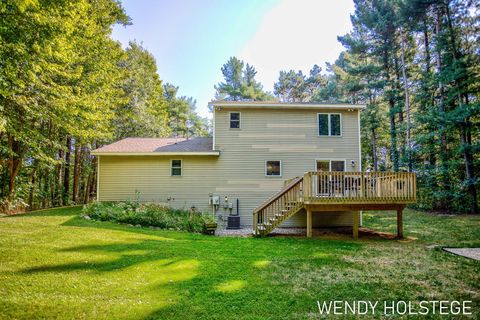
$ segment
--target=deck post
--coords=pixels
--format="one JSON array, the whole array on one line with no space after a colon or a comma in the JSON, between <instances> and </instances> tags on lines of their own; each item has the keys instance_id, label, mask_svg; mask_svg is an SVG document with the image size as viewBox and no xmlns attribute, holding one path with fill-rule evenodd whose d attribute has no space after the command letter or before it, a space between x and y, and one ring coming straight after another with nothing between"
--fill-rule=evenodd
<instances>
[{"instance_id":1,"label":"deck post","mask_svg":"<svg viewBox=\"0 0 480 320\"><path fill-rule=\"evenodd\" d=\"M309 208L307 208L307 238L311 238L312 236L312 210Z\"/></svg>"},{"instance_id":2,"label":"deck post","mask_svg":"<svg viewBox=\"0 0 480 320\"><path fill-rule=\"evenodd\" d=\"M403 207L399 207L397 210L397 238L403 238Z\"/></svg>"},{"instance_id":3,"label":"deck post","mask_svg":"<svg viewBox=\"0 0 480 320\"><path fill-rule=\"evenodd\" d=\"M354 211L352 212L353 216L353 220L352 218L353 226L353 237L354 239L358 239L359 235L359 211Z\"/></svg>"}]
</instances>

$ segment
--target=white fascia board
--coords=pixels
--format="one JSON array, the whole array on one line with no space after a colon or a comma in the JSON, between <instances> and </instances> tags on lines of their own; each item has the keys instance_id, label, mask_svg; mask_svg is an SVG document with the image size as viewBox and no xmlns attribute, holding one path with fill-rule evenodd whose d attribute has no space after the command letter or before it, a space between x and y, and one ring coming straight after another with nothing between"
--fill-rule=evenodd
<instances>
[{"instance_id":1,"label":"white fascia board","mask_svg":"<svg viewBox=\"0 0 480 320\"><path fill-rule=\"evenodd\" d=\"M205 152L93 152L90 154L97 156L133 156L175 156L190 155L195 156L193 155L204 156L218 156L220 155L220 151L207 151Z\"/></svg>"},{"instance_id":2,"label":"white fascia board","mask_svg":"<svg viewBox=\"0 0 480 320\"><path fill-rule=\"evenodd\" d=\"M297 109L323 109L346 110L350 109L354 110L358 110L365 109L367 105L363 105L333 104L299 104L291 103L287 104L277 103L247 103L249 102L241 103L236 103L221 102L217 103L210 103L209 105L215 108L248 108L271 109L290 109L288 108Z\"/></svg>"}]
</instances>

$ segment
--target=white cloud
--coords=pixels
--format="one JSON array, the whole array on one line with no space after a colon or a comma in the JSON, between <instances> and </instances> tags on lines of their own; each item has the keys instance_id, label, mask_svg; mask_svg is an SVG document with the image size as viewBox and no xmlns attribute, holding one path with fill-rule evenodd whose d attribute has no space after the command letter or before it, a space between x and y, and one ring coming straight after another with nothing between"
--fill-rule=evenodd
<instances>
[{"instance_id":1,"label":"white cloud","mask_svg":"<svg viewBox=\"0 0 480 320\"><path fill-rule=\"evenodd\" d=\"M263 84L265 89L271 91L280 70L301 70L306 74L313 65L317 64L324 68L325 62L333 62L342 50L342 46L337 40L337 36L348 33L351 29L350 16L354 9L352 0L284 0L265 15L257 32L243 48L238 57L254 66L258 72L257 79Z\"/></svg>"}]
</instances>

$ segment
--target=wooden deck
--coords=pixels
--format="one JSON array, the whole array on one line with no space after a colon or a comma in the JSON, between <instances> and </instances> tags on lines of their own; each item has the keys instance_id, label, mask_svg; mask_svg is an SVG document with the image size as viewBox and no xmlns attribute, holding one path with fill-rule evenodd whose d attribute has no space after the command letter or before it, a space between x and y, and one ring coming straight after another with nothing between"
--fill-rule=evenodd
<instances>
[{"instance_id":1,"label":"wooden deck","mask_svg":"<svg viewBox=\"0 0 480 320\"><path fill-rule=\"evenodd\" d=\"M416 202L416 177L414 173L401 172L397 173L385 172L309 172L304 175L304 203L309 204L325 203L332 204L345 204L349 203L358 204L406 204Z\"/></svg>"},{"instance_id":2,"label":"wooden deck","mask_svg":"<svg viewBox=\"0 0 480 320\"><path fill-rule=\"evenodd\" d=\"M338 211L385 210L397 210L397 235L403 238L403 210L406 205L416 202L416 175L412 173L401 172L397 173L389 172L306 172L304 176L289 180L283 189L254 210L253 215L254 233L258 235L264 235L269 233L276 227L302 209L307 211L307 238L312 235L312 212ZM353 237L358 237L359 218L358 213L354 213L353 220Z\"/></svg>"}]
</instances>

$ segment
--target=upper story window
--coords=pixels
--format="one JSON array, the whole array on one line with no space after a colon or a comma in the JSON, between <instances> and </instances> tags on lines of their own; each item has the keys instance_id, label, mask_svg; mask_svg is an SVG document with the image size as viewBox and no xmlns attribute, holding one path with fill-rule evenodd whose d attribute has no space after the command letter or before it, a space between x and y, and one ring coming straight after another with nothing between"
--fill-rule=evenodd
<instances>
[{"instance_id":1,"label":"upper story window","mask_svg":"<svg viewBox=\"0 0 480 320\"><path fill-rule=\"evenodd\" d=\"M171 160L171 176L182 176L182 160Z\"/></svg>"},{"instance_id":2,"label":"upper story window","mask_svg":"<svg viewBox=\"0 0 480 320\"><path fill-rule=\"evenodd\" d=\"M240 112L231 112L230 115L230 129L240 129Z\"/></svg>"},{"instance_id":3,"label":"upper story window","mask_svg":"<svg viewBox=\"0 0 480 320\"><path fill-rule=\"evenodd\" d=\"M341 114L336 114L318 113L318 136L342 136L341 127Z\"/></svg>"},{"instance_id":4,"label":"upper story window","mask_svg":"<svg viewBox=\"0 0 480 320\"><path fill-rule=\"evenodd\" d=\"M271 177L269 176L273 177L278 176L278 177L282 175L281 168L281 161L266 161L265 164L265 175Z\"/></svg>"}]
</instances>

